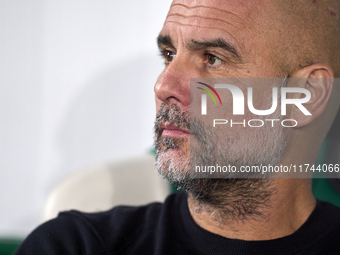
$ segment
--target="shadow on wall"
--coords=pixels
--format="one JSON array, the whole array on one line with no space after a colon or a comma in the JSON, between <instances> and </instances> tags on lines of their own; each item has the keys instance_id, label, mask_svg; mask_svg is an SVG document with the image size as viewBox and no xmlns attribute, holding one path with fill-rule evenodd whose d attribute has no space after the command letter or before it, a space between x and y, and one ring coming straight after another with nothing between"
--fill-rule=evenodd
<instances>
[{"instance_id":1,"label":"shadow on wall","mask_svg":"<svg viewBox=\"0 0 340 255\"><path fill-rule=\"evenodd\" d=\"M74 171L86 165L139 154L153 146L153 124L155 116L154 95L153 87L162 68L161 59L153 53L138 56L125 62L113 65L86 84L73 100L58 131L58 147L60 151L62 176L55 176L54 180L59 180L64 177L67 171Z\"/></svg>"}]
</instances>

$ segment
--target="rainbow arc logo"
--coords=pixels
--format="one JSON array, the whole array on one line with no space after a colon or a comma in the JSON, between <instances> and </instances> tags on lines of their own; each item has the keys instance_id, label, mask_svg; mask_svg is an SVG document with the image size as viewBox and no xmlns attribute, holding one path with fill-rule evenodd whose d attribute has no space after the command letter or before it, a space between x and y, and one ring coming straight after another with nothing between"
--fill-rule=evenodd
<instances>
[{"instance_id":1,"label":"rainbow arc logo","mask_svg":"<svg viewBox=\"0 0 340 255\"><path fill-rule=\"evenodd\" d=\"M207 84L200 82L196 82L199 84L203 85L207 87L215 93L219 100L222 107L222 102L220 97L216 90L214 88ZM202 90L206 92L206 93L210 95L210 96L213 100L215 104L216 105L217 105L216 101L213 95L207 90L200 87L197 87L197 88Z\"/></svg>"},{"instance_id":2,"label":"rainbow arc logo","mask_svg":"<svg viewBox=\"0 0 340 255\"><path fill-rule=\"evenodd\" d=\"M204 94L202 94L202 115L206 115L207 111L207 102L206 95ZM222 107L222 102L220 97L216 90L211 86L202 82L196 82L199 84L205 86L211 90L218 98L221 105ZM212 93L208 90L200 87L195 87L198 89L202 90L208 94L213 100L215 104L216 106L217 104L217 103Z\"/></svg>"}]
</instances>

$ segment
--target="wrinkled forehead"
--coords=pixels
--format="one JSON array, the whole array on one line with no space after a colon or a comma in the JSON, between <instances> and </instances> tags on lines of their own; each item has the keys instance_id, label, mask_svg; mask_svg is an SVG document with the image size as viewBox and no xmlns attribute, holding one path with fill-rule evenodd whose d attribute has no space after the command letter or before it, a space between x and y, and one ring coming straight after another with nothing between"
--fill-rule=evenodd
<instances>
[{"instance_id":1,"label":"wrinkled forehead","mask_svg":"<svg viewBox=\"0 0 340 255\"><path fill-rule=\"evenodd\" d=\"M218 12L220 11L222 15L224 10L231 13L240 14L244 13L245 14L252 11L256 8L261 7L260 5L264 6L268 0L253 0L249 1L245 0L198 0L194 1L190 0L174 0L172 3L171 8L181 6L191 8L196 8L201 7L203 11L214 10Z\"/></svg>"},{"instance_id":2,"label":"wrinkled forehead","mask_svg":"<svg viewBox=\"0 0 340 255\"><path fill-rule=\"evenodd\" d=\"M225 22L232 21L239 23L243 23L243 25L247 25L247 21L258 18L262 13L266 16L270 16L270 8L273 4L274 1L271 2L267 0L200 0L193 1L191 0L174 0L170 8L167 18L168 18L176 14L178 15L182 15L182 19L189 16L206 17L204 16L210 17L212 22L214 18Z\"/></svg>"},{"instance_id":3,"label":"wrinkled forehead","mask_svg":"<svg viewBox=\"0 0 340 255\"><path fill-rule=\"evenodd\" d=\"M180 28L185 30L185 35L181 34L188 39L200 36L204 36L208 37L211 35L229 37L229 40L240 46L246 37L252 35L256 35L261 28L264 29L263 25L269 24L268 19L272 19L268 15L270 12L270 3L266 0L253 0L249 1L241 0L198 0L194 1L190 0L174 0L167 15L161 34L171 34L175 30Z\"/></svg>"}]
</instances>

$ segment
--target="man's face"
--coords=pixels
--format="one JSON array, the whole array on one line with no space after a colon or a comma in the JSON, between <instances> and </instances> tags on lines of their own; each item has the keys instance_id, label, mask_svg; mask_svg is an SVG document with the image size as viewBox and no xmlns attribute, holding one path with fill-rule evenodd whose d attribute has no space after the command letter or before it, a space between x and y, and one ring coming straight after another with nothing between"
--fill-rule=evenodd
<instances>
[{"instance_id":1,"label":"man's face","mask_svg":"<svg viewBox=\"0 0 340 255\"><path fill-rule=\"evenodd\" d=\"M190 135L193 136L193 127L196 134L200 131L199 125L190 127L189 121L190 113L190 78L224 78L277 77L282 75L275 67L272 57L271 47L276 34L271 16L274 8L265 0L248 1L234 0L229 1L221 0L204 0L196 1L182 0L173 2L161 32L158 39L159 46L165 61L165 68L159 77L155 86L157 113L156 128L156 145L158 152L157 156L159 167L166 171L175 171L179 172L188 171L190 154ZM256 94L254 100L261 102L262 97L269 97L271 91L266 87L256 89L264 92ZM246 131L232 132L228 130L227 134L232 140L236 137L247 137ZM257 105L266 109L268 103L263 100L263 104ZM233 154L239 154L238 150ZM257 138L263 140L262 136Z\"/></svg>"}]
</instances>

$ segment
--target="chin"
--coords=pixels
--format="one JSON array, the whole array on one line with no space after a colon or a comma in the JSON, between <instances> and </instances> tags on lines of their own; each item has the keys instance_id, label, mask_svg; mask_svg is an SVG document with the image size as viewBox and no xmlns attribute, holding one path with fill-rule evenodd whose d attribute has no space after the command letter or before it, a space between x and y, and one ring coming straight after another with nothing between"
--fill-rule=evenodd
<instances>
[{"instance_id":1,"label":"chin","mask_svg":"<svg viewBox=\"0 0 340 255\"><path fill-rule=\"evenodd\" d=\"M180 149L167 149L164 151L160 152L156 152L156 160L155 164L157 169L159 173L162 177L167 179L171 182L173 182L175 178L176 179L180 179L185 175L189 174L190 170L190 157L189 153L184 152Z\"/></svg>"}]
</instances>

